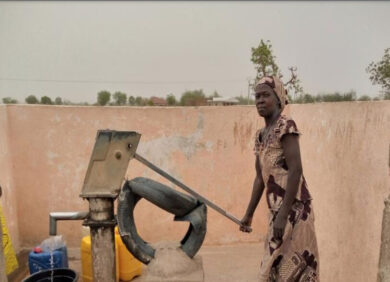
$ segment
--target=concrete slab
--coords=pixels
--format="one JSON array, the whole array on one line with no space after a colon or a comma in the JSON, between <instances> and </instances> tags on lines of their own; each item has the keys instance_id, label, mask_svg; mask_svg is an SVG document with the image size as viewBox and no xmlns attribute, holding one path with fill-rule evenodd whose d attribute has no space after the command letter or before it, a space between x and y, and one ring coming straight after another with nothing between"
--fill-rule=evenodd
<instances>
[{"instance_id":1,"label":"concrete slab","mask_svg":"<svg viewBox=\"0 0 390 282\"><path fill-rule=\"evenodd\" d=\"M253 282L258 281L258 276L261 259L263 255L263 243L262 243L250 244L229 245L215 246L203 246L199 253L203 258L203 264L205 275L205 282Z\"/></svg>"},{"instance_id":2,"label":"concrete slab","mask_svg":"<svg viewBox=\"0 0 390 282\"><path fill-rule=\"evenodd\" d=\"M263 242L251 243L232 245L208 246L202 246L202 247L198 254L202 259L203 263L204 277L204 282L254 282L258 281L258 273L263 252ZM81 275L81 267L80 250L76 248L74 249L68 249L69 261L69 267L79 273L80 278L78 282L82 282ZM18 270L18 277L9 277L9 282L19 282L24 278L28 276L28 268L27 261L28 257L24 256L19 258L19 264L21 269ZM136 282L137 278L132 281Z\"/></svg>"}]
</instances>

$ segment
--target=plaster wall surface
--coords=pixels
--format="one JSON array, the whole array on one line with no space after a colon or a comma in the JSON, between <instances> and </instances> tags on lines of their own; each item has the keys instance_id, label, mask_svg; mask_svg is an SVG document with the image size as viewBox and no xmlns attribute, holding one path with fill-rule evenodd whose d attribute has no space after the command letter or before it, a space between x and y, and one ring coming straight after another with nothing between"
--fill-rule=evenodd
<instances>
[{"instance_id":1,"label":"plaster wall surface","mask_svg":"<svg viewBox=\"0 0 390 282\"><path fill-rule=\"evenodd\" d=\"M248 106L184 108L90 107L44 106L15 105L7 107L9 151L8 158L12 158L12 171L8 167L10 181L17 199L17 218L20 247L29 247L39 243L48 236L48 213L52 211L75 211L88 209L88 203L79 197L97 129L133 130L142 134L137 152L224 209L239 218L243 215L250 197L254 175L253 137L257 129L263 126L263 121L258 117L255 108ZM390 136L390 101L373 102L346 102L287 106L286 113L293 117L302 133L300 141L304 172L313 200L320 257L321 281L375 281L379 254L383 201L389 193L390 183L388 163ZM264 240L267 227L267 208L263 198L255 215L253 226L254 231L250 234L240 233L236 225L209 208L208 213L208 228L205 244L230 244ZM142 238L150 242L165 240L179 240L185 235L187 223L173 222L173 216L142 200L136 209L136 221L138 230ZM81 222L58 222L58 233L63 234L69 246L79 246L81 237ZM131 160L127 174L129 179L139 176L149 177L178 189L135 160ZM3 125L3 116L0 107L0 129Z\"/></svg>"},{"instance_id":2,"label":"plaster wall surface","mask_svg":"<svg viewBox=\"0 0 390 282\"><path fill-rule=\"evenodd\" d=\"M9 145L11 141L9 133L9 128L10 120L8 119L7 106L0 105L0 185L2 188L2 196L0 199L0 203L11 238L14 249L19 250L19 239L17 205L16 199L17 195L13 180L13 172L12 153Z\"/></svg>"},{"instance_id":3,"label":"plaster wall surface","mask_svg":"<svg viewBox=\"0 0 390 282\"><path fill-rule=\"evenodd\" d=\"M384 204L384 200L390 192L389 156L390 134L390 101L382 102L350 102L303 105L294 105L291 109L291 115L296 121L303 134L300 143L302 154L304 173L312 192L316 221L316 229L321 260L321 274L325 281L376 281L376 277L379 255L382 215Z\"/></svg>"}]
</instances>

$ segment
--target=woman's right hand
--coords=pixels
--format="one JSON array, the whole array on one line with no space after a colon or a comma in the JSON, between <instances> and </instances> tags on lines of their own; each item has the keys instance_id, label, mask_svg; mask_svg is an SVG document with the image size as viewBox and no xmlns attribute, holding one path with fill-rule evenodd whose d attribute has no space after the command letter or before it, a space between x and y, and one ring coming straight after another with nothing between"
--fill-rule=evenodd
<instances>
[{"instance_id":1,"label":"woman's right hand","mask_svg":"<svg viewBox=\"0 0 390 282\"><path fill-rule=\"evenodd\" d=\"M241 225L239 229L239 230L243 232L250 233L252 230L251 225L252 221L252 217L246 215L242 218L241 223Z\"/></svg>"}]
</instances>

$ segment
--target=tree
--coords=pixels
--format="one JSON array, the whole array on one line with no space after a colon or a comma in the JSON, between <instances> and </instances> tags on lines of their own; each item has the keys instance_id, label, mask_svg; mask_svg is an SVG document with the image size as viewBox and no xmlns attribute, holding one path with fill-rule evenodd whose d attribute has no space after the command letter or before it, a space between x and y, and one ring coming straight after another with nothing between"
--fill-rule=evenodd
<instances>
[{"instance_id":1,"label":"tree","mask_svg":"<svg viewBox=\"0 0 390 282\"><path fill-rule=\"evenodd\" d=\"M143 98L139 96L138 95L135 99L135 105L140 106L144 106L146 104Z\"/></svg>"},{"instance_id":2,"label":"tree","mask_svg":"<svg viewBox=\"0 0 390 282\"><path fill-rule=\"evenodd\" d=\"M169 106L175 106L177 104L176 97L172 94L168 94L166 98L166 100Z\"/></svg>"},{"instance_id":3,"label":"tree","mask_svg":"<svg viewBox=\"0 0 390 282\"><path fill-rule=\"evenodd\" d=\"M259 46L255 48L252 47L251 50L252 55L251 58L252 63L255 65L256 73L255 83L252 85L256 85L256 81L260 78L267 75L270 76L270 75L279 77L279 78L283 77L275 60L276 58L273 54L272 46L269 40L265 41L261 39ZM291 77L289 81L284 84L290 95L295 98L298 94L303 95L303 87L301 86L301 82L296 73L298 67L290 67L288 68L291 72Z\"/></svg>"},{"instance_id":4,"label":"tree","mask_svg":"<svg viewBox=\"0 0 390 282\"><path fill-rule=\"evenodd\" d=\"M307 93L303 95L303 103L314 103L315 101L314 97L311 95Z\"/></svg>"},{"instance_id":5,"label":"tree","mask_svg":"<svg viewBox=\"0 0 390 282\"><path fill-rule=\"evenodd\" d=\"M42 96L41 99L40 103L43 104L48 105L52 105L53 103L50 97L46 96Z\"/></svg>"},{"instance_id":6,"label":"tree","mask_svg":"<svg viewBox=\"0 0 390 282\"><path fill-rule=\"evenodd\" d=\"M195 106L206 105L206 98L204 93L202 89L198 90L186 91L182 94L180 101L180 104L184 106Z\"/></svg>"},{"instance_id":7,"label":"tree","mask_svg":"<svg viewBox=\"0 0 390 282\"><path fill-rule=\"evenodd\" d=\"M312 97L314 100L314 102L334 102L351 101L355 101L356 99L356 92L353 90L351 90L343 94L339 92L318 94L317 96ZM299 103L299 98L303 96L299 96L294 102ZM304 103L303 99L300 103Z\"/></svg>"},{"instance_id":8,"label":"tree","mask_svg":"<svg viewBox=\"0 0 390 282\"><path fill-rule=\"evenodd\" d=\"M358 101L370 101L371 99L371 97L367 95L362 95L364 96L359 97Z\"/></svg>"},{"instance_id":9,"label":"tree","mask_svg":"<svg viewBox=\"0 0 390 282\"><path fill-rule=\"evenodd\" d=\"M261 39L259 46L255 48L254 47L250 48L252 53L251 60L255 67L257 73L256 76L256 80L263 76L270 75L280 76L279 69L275 61L275 57L272 53L272 46L269 40L265 41Z\"/></svg>"},{"instance_id":10,"label":"tree","mask_svg":"<svg viewBox=\"0 0 390 282\"><path fill-rule=\"evenodd\" d=\"M148 106L154 106L154 104L152 100L147 98L144 99L144 104Z\"/></svg>"},{"instance_id":11,"label":"tree","mask_svg":"<svg viewBox=\"0 0 390 282\"><path fill-rule=\"evenodd\" d=\"M336 93L320 94L321 96L321 100L324 102L338 102L342 101L342 95L338 92L334 92Z\"/></svg>"},{"instance_id":12,"label":"tree","mask_svg":"<svg viewBox=\"0 0 390 282\"><path fill-rule=\"evenodd\" d=\"M103 90L105 91L100 91L97 95L97 103L102 106L108 105L106 104L109 103L111 97L111 93L109 91Z\"/></svg>"},{"instance_id":13,"label":"tree","mask_svg":"<svg viewBox=\"0 0 390 282\"><path fill-rule=\"evenodd\" d=\"M289 67L289 69L291 73L291 77L289 81L287 81L284 85L288 92L290 96L295 98L298 95L305 95L307 94L303 94L303 87L301 86L301 82L296 72L297 71L297 67Z\"/></svg>"},{"instance_id":14,"label":"tree","mask_svg":"<svg viewBox=\"0 0 390 282\"><path fill-rule=\"evenodd\" d=\"M39 102L39 101L35 95L29 95L29 96L25 98L25 102L28 104L38 104Z\"/></svg>"},{"instance_id":15,"label":"tree","mask_svg":"<svg viewBox=\"0 0 390 282\"><path fill-rule=\"evenodd\" d=\"M133 106L134 104L135 106L135 97L133 96L129 96L128 101L129 105Z\"/></svg>"},{"instance_id":16,"label":"tree","mask_svg":"<svg viewBox=\"0 0 390 282\"><path fill-rule=\"evenodd\" d=\"M306 103L314 103L316 102L316 98L311 95L307 93L303 94L301 94L296 98L291 100L291 103L301 104Z\"/></svg>"},{"instance_id":17,"label":"tree","mask_svg":"<svg viewBox=\"0 0 390 282\"><path fill-rule=\"evenodd\" d=\"M210 99L215 98L221 97L217 91L215 90L208 98Z\"/></svg>"},{"instance_id":18,"label":"tree","mask_svg":"<svg viewBox=\"0 0 390 282\"><path fill-rule=\"evenodd\" d=\"M73 105L73 104L70 100L64 99L63 101L63 105Z\"/></svg>"},{"instance_id":19,"label":"tree","mask_svg":"<svg viewBox=\"0 0 390 282\"><path fill-rule=\"evenodd\" d=\"M63 104L62 99L61 97L56 97L54 103L57 105L62 105Z\"/></svg>"},{"instance_id":20,"label":"tree","mask_svg":"<svg viewBox=\"0 0 390 282\"><path fill-rule=\"evenodd\" d=\"M384 93L390 93L390 48L387 48L384 55L380 61L375 63L376 62L371 62L365 70L369 73L371 82L375 85L381 85L382 89L386 92Z\"/></svg>"},{"instance_id":21,"label":"tree","mask_svg":"<svg viewBox=\"0 0 390 282\"><path fill-rule=\"evenodd\" d=\"M113 94L114 104L117 105L125 105L127 100L127 95L125 93L118 91Z\"/></svg>"},{"instance_id":22,"label":"tree","mask_svg":"<svg viewBox=\"0 0 390 282\"><path fill-rule=\"evenodd\" d=\"M356 99L356 92L354 90L350 90L350 91L343 94L343 99L341 100L346 101L355 101Z\"/></svg>"},{"instance_id":23,"label":"tree","mask_svg":"<svg viewBox=\"0 0 390 282\"><path fill-rule=\"evenodd\" d=\"M247 105L251 104L251 105L255 104L255 103L254 99L249 98L249 101L247 97L239 96L235 97L235 99L237 99L239 103L237 104L242 105Z\"/></svg>"},{"instance_id":24,"label":"tree","mask_svg":"<svg viewBox=\"0 0 390 282\"><path fill-rule=\"evenodd\" d=\"M17 100L10 97L6 97L2 99L2 100L4 104L17 104L18 102Z\"/></svg>"}]
</instances>

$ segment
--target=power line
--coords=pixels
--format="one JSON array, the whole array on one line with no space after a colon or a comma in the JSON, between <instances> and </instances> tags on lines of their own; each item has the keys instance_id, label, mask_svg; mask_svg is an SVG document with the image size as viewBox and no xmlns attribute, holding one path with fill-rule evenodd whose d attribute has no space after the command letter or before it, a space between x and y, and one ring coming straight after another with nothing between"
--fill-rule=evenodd
<instances>
[{"instance_id":1,"label":"power line","mask_svg":"<svg viewBox=\"0 0 390 282\"><path fill-rule=\"evenodd\" d=\"M111 84L143 84L147 85L170 84L181 84L204 83L245 83L244 79L221 80L201 81L145 81L139 80L141 81L133 80L135 81L127 80L120 81L90 80L71 80L49 79L37 79L15 78L1 78L0 76L0 81L7 81L30 82L38 82L61 83L88 83Z\"/></svg>"}]
</instances>

